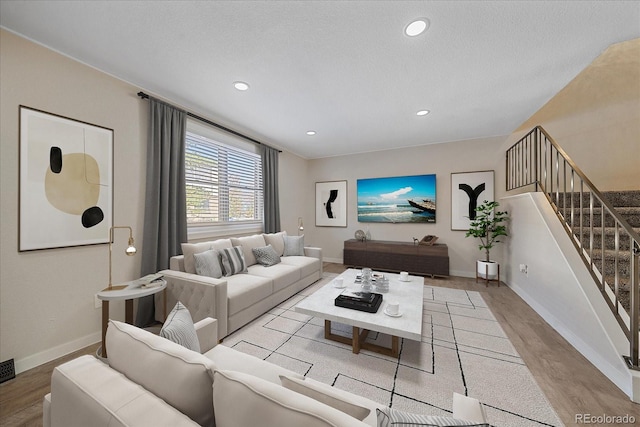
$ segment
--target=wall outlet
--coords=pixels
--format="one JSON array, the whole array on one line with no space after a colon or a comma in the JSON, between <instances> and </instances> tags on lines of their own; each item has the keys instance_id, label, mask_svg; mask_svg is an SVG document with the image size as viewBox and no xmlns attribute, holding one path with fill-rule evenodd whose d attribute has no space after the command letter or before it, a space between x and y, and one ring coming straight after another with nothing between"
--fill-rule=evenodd
<instances>
[{"instance_id":1,"label":"wall outlet","mask_svg":"<svg viewBox=\"0 0 640 427\"><path fill-rule=\"evenodd\" d=\"M520 272L526 275L528 275L528 266L525 264L520 264L519 267Z\"/></svg>"},{"instance_id":2,"label":"wall outlet","mask_svg":"<svg viewBox=\"0 0 640 427\"><path fill-rule=\"evenodd\" d=\"M94 306L97 310L98 309L102 307L102 300L99 299L96 293L94 296Z\"/></svg>"}]
</instances>

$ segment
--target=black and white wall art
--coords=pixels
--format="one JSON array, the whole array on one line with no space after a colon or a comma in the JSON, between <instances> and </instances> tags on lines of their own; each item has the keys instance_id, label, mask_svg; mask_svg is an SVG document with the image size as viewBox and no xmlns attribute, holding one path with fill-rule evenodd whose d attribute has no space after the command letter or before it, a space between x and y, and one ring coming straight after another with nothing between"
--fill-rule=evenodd
<instances>
[{"instance_id":1,"label":"black and white wall art","mask_svg":"<svg viewBox=\"0 0 640 427\"><path fill-rule=\"evenodd\" d=\"M452 203L451 216L451 230L468 230L470 222L475 216L475 208L485 201L494 201L494 171L480 171L476 172L451 173L451 197Z\"/></svg>"},{"instance_id":2,"label":"black and white wall art","mask_svg":"<svg viewBox=\"0 0 640 427\"><path fill-rule=\"evenodd\" d=\"M343 227L347 227L347 181L333 181L329 182L316 182L316 226Z\"/></svg>"}]
</instances>

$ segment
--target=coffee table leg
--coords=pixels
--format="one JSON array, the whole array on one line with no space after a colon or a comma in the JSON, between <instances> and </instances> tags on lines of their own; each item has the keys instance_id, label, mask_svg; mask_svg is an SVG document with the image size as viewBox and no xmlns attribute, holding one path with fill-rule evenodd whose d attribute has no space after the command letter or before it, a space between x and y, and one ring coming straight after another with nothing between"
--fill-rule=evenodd
<instances>
[{"instance_id":1,"label":"coffee table leg","mask_svg":"<svg viewBox=\"0 0 640 427\"><path fill-rule=\"evenodd\" d=\"M399 355L399 340L398 336L392 336L392 348L391 346L392 356L394 356L394 357Z\"/></svg>"},{"instance_id":2,"label":"coffee table leg","mask_svg":"<svg viewBox=\"0 0 640 427\"><path fill-rule=\"evenodd\" d=\"M354 326L352 329L352 352L355 354L359 354L361 348L360 343L360 332L359 328Z\"/></svg>"}]
</instances>

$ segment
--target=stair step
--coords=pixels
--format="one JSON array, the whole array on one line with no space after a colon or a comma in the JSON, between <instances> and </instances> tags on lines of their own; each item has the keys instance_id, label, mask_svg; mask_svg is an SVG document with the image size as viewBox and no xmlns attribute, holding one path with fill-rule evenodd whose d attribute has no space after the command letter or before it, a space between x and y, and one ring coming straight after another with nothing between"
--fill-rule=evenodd
<instances>
[{"instance_id":1,"label":"stair step","mask_svg":"<svg viewBox=\"0 0 640 427\"><path fill-rule=\"evenodd\" d=\"M618 261L619 277L629 277L631 269L631 255L630 251L620 251L618 254ZM604 275L607 276L615 276L615 262L616 256L615 251L609 250L604 251L605 262ZM599 269L601 269L602 259L602 252L598 250L593 252L593 264Z\"/></svg>"},{"instance_id":2,"label":"stair step","mask_svg":"<svg viewBox=\"0 0 640 427\"><path fill-rule=\"evenodd\" d=\"M605 249L615 250L615 227L605 227L604 234L605 239L604 244ZM629 235L622 229L618 229L619 237L619 250L629 251L631 243ZM598 249L602 248L602 236L603 232L601 227L594 227L593 231L594 237L594 248ZM587 227L583 227L582 245L586 248L588 248L590 244L590 239L589 234L591 230ZM574 227L573 231L575 236L579 238L580 231L579 227ZM640 227L633 228L636 233L640 233Z\"/></svg>"},{"instance_id":3,"label":"stair step","mask_svg":"<svg viewBox=\"0 0 640 427\"><path fill-rule=\"evenodd\" d=\"M624 207L620 208L616 208L616 210L629 224L631 226L635 228L640 226L640 207ZM583 208L582 210L578 207L574 207L574 225L579 226L581 219L584 228L590 226L590 215L589 208ZM594 226L600 226L602 221L601 216L601 211L597 208L593 213ZM607 213L605 215L605 227L613 227L615 223L613 216ZM571 221L571 209L568 207L566 215L568 220ZM561 207L560 214L564 213Z\"/></svg>"},{"instance_id":4,"label":"stair step","mask_svg":"<svg viewBox=\"0 0 640 427\"><path fill-rule=\"evenodd\" d=\"M640 206L640 191L629 190L631 191L609 191L601 193L612 206L616 207L636 207ZM572 198L574 202L574 206L579 207L580 196L580 192L569 193L559 192L557 195L558 206L563 207L566 200L567 207L570 207ZM584 207L588 207L590 199L590 192L583 192L582 197ZM556 199L556 193L550 193L551 198L555 203ZM598 200L594 198L595 204L599 206Z\"/></svg>"}]
</instances>

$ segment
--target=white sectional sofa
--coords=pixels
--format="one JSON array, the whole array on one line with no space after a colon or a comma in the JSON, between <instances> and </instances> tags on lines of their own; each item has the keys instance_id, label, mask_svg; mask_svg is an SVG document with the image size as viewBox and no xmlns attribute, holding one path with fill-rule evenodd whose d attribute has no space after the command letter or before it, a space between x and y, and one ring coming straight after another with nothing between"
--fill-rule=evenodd
<instances>
[{"instance_id":1,"label":"white sectional sofa","mask_svg":"<svg viewBox=\"0 0 640 427\"><path fill-rule=\"evenodd\" d=\"M222 345L217 345L217 322L207 317L194 325L202 354L131 325L111 320L107 332L108 364L92 356L82 356L55 368L52 375L51 392L45 396L43 407L43 427L170 427L195 426L218 427L361 427L383 425L378 422L380 415L391 410L373 401L327 385ZM453 420L453 423L436 425L477 425ZM474 398L466 402L468 408L478 404Z\"/></svg>"},{"instance_id":2,"label":"white sectional sofa","mask_svg":"<svg viewBox=\"0 0 640 427\"><path fill-rule=\"evenodd\" d=\"M286 232L270 234L263 234L191 244L187 243L182 244L183 255L172 257L170 261L170 269L161 271L167 283L167 307L171 307L180 300L189 310L194 321L210 317L218 319L218 336L223 338L321 278L322 274L322 249L303 246L303 236L287 236ZM245 272L232 274L225 270L223 263L211 269L201 265L206 251L211 251L220 262L220 256L230 252L243 255ZM254 252L259 252L270 246L277 256L276 263L272 265L262 265ZM163 310L156 308L156 320L163 321ZM159 293L156 297L156 306L160 307L163 302ZM200 275L196 270L200 266ZM266 256L267 262L272 259ZM239 248L236 252L232 248Z\"/></svg>"}]
</instances>

